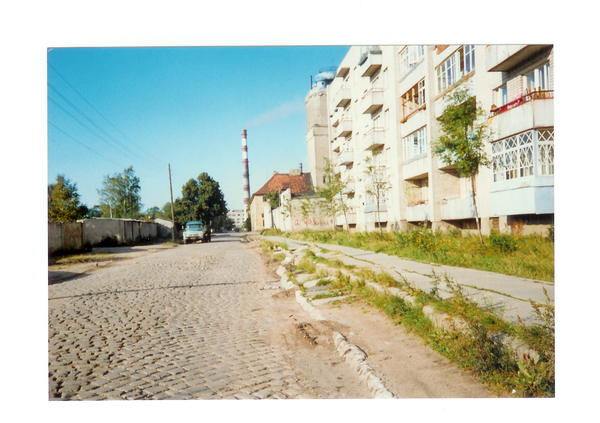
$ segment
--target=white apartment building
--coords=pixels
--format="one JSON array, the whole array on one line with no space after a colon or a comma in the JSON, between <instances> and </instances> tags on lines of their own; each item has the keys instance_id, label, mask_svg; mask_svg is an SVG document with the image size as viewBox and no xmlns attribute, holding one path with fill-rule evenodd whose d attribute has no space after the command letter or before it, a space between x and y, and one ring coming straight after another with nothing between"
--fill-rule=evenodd
<instances>
[{"instance_id":1,"label":"white apartment building","mask_svg":"<svg viewBox=\"0 0 600 423\"><path fill-rule=\"evenodd\" d=\"M553 221L554 127L553 118L553 47L522 45L445 45L441 46L386 46L352 47L338 68L333 81L327 87L328 134L330 143L329 156L349 188L348 196L352 209L348 223L350 227L363 232L381 226L391 230L405 230L416 224L425 224L435 229L472 229L476 228L472 186L468 179L459 177L452 165L446 164L433 153L432 146L440 134L438 120L445 108L445 95L458 87L466 87L485 111L489 111L488 122L494 137L486 146L486 152L493 164L490 168L482 167L475 179L477 208L485 234L492 228L504 230L516 222L522 222L527 231L544 231ZM368 194L376 181L366 172L368 160L375 162L382 177L388 182L388 190L379 199L379 214L375 196ZM341 216L335 224L345 225Z\"/></svg>"},{"instance_id":2,"label":"white apartment building","mask_svg":"<svg viewBox=\"0 0 600 423\"><path fill-rule=\"evenodd\" d=\"M228 212L227 216L234 221L234 224L236 228L242 228L244 224L245 220L245 212L242 210L233 210L229 212Z\"/></svg>"}]
</instances>

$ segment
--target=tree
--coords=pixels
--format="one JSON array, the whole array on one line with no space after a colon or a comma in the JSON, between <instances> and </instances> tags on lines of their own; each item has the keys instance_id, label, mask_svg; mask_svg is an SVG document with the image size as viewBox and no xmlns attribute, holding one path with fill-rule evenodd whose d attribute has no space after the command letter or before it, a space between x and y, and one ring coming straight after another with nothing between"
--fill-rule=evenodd
<instances>
[{"instance_id":1,"label":"tree","mask_svg":"<svg viewBox=\"0 0 600 423\"><path fill-rule=\"evenodd\" d=\"M475 97L471 96L467 89L457 89L446 96L447 106L439 119L442 134L438 138L434 144L435 153L447 164L453 164L459 176L471 179L472 194L475 216L481 244L483 245L483 239L480 225L476 199L475 177L479 171L480 166L489 167L490 163L484 149L485 142L491 139L492 134L482 117L486 115L483 108L477 104Z\"/></svg>"},{"instance_id":2,"label":"tree","mask_svg":"<svg viewBox=\"0 0 600 423\"><path fill-rule=\"evenodd\" d=\"M364 172L367 177L367 183L366 194L374 198L376 202L377 212L377 219L381 234L383 231L381 224L380 213L381 203L385 201L387 191L390 189L390 184L387 179L385 168L381 163L379 159L382 152L382 149L372 150L372 156L365 159L365 163L366 167Z\"/></svg>"},{"instance_id":3,"label":"tree","mask_svg":"<svg viewBox=\"0 0 600 423\"><path fill-rule=\"evenodd\" d=\"M99 205L94 205L93 207L89 209L87 215L86 213L86 218L89 219L91 219L97 217L102 217L102 211Z\"/></svg>"},{"instance_id":4,"label":"tree","mask_svg":"<svg viewBox=\"0 0 600 423\"><path fill-rule=\"evenodd\" d=\"M202 221L206 227L210 229L212 220L216 222L216 218L220 216L226 215L228 211L224 197L218 182L211 178L207 173L203 172L198 176L197 180L192 178L182 187L182 198L178 199L174 202L175 214L175 221L182 223L192 221Z\"/></svg>"},{"instance_id":5,"label":"tree","mask_svg":"<svg viewBox=\"0 0 600 423\"><path fill-rule=\"evenodd\" d=\"M140 179L134 175L134 171L132 165L121 173L114 174L113 176L105 176L102 189L97 191L100 196L100 206L104 217L123 218L131 218L135 219L139 218L142 206L140 192Z\"/></svg>"},{"instance_id":6,"label":"tree","mask_svg":"<svg viewBox=\"0 0 600 423\"><path fill-rule=\"evenodd\" d=\"M341 212L343 213L346 225L346 230L349 237L349 227L347 219L347 211L351 208L348 206L347 187L347 182L342 182L340 174L336 174L333 166L328 158L325 158L325 164L323 168L323 174L325 186L316 189L317 196L321 198L321 202L322 210L328 215L332 216L334 223L334 230L336 230L335 220L337 215Z\"/></svg>"},{"instance_id":7,"label":"tree","mask_svg":"<svg viewBox=\"0 0 600 423\"><path fill-rule=\"evenodd\" d=\"M279 192L272 191L274 192L268 192L265 196L265 197L268 201L270 205L270 211L271 221L272 225L276 228L273 218L273 209L279 207L280 205L280 199Z\"/></svg>"},{"instance_id":8,"label":"tree","mask_svg":"<svg viewBox=\"0 0 600 423\"><path fill-rule=\"evenodd\" d=\"M284 219L284 224L288 217L291 217L293 213L293 205L291 196L291 192L289 198L289 199L284 198L282 210L282 214ZM290 230L292 229L291 227Z\"/></svg>"},{"instance_id":9,"label":"tree","mask_svg":"<svg viewBox=\"0 0 600 423\"><path fill-rule=\"evenodd\" d=\"M301 213L305 221L306 228L308 228L308 222L309 218L313 215L316 209L316 205L313 200L305 195L302 200L300 208L301 208Z\"/></svg>"},{"instance_id":10,"label":"tree","mask_svg":"<svg viewBox=\"0 0 600 423\"><path fill-rule=\"evenodd\" d=\"M155 207L148 208L144 213L146 218L153 219L157 217L160 211L160 210L158 207L154 206Z\"/></svg>"},{"instance_id":11,"label":"tree","mask_svg":"<svg viewBox=\"0 0 600 423\"><path fill-rule=\"evenodd\" d=\"M48 221L54 221L67 222L85 218L88 212L88 207L80 203L80 196L77 191L77 186L63 175L57 175L56 183L48 185Z\"/></svg>"}]
</instances>

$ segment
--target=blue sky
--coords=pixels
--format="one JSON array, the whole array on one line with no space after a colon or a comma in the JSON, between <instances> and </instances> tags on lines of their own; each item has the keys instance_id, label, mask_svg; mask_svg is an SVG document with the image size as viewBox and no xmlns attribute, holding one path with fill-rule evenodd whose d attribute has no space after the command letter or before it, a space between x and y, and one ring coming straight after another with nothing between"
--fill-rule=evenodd
<instances>
[{"instance_id":1,"label":"blue sky","mask_svg":"<svg viewBox=\"0 0 600 423\"><path fill-rule=\"evenodd\" d=\"M350 47L337 46L303 47L284 47L48 48L48 183L53 183L59 173L76 183L83 203L91 207L99 202L98 192L106 175L117 173L132 165L140 180L143 207L162 206L169 201L168 163L171 167L174 198L181 196L181 185L205 171L219 182L230 210L243 208L241 130L248 129L251 192L257 191L274 172L286 173L302 164L307 169L305 97L310 89L310 76L315 77L321 67L338 66Z\"/></svg>"}]
</instances>

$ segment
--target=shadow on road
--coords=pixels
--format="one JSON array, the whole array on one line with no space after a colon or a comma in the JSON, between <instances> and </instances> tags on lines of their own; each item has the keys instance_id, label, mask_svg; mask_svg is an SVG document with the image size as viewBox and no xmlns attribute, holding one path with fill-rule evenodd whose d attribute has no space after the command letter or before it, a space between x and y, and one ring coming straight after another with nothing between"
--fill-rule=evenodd
<instances>
[{"instance_id":1,"label":"shadow on road","mask_svg":"<svg viewBox=\"0 0 600 423\"><path fill-rule=\"evenodd\" d=\"M48 285L52 285L57 284L71 280L83 278L89 276L87 273L68 272L62 271L48 271Z\"/></svg>"}]
</instances>

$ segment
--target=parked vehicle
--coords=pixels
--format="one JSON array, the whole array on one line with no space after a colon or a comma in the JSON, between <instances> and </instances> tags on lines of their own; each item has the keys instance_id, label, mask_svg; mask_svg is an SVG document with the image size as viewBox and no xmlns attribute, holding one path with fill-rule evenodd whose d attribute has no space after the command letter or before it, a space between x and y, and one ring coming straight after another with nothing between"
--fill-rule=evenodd
<instances>
[{"instance_id":1,"label":"parked vehicle","mask_svg":"<svg viewBox=\"0 0 600 423\"><path fill-rule=\"evenodd\" d=\"M183 235L183 241L185 245L189 242L197 242L199 239L203 242L210 242L211 240L210 230L206 230L204 224L199 221L190 221L185 224Z\"/></svg>"}]
</instances>

